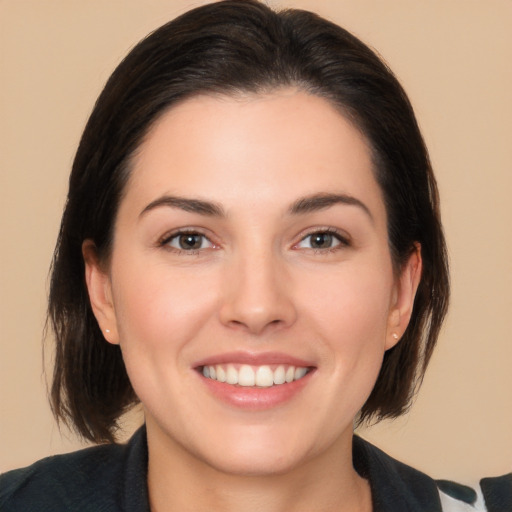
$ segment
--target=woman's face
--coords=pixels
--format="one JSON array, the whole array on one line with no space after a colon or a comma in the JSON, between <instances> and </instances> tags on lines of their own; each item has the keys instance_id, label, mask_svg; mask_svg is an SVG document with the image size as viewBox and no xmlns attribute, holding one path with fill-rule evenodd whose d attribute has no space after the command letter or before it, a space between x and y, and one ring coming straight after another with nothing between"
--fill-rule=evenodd
<instances>
[{"instance_id":1,"label":"woman's face","mask_svg":"<svg viewBox=\"0 0 512 512\"><path fill-rule=\"evenodd\" d=\"M133 172L118 211L110 269L105 274L86 252L88 286L97 318L109 342L120 344L131 382L145 409L149 441L227 472L258 474L283 472L350 446L353 420L373 388L385 352L406 327L421 265L415 253L399 279L395 277L389 252L383 197L373 175L369 149L363 136L325 100L291 89L263 96L229 97L194 97L167 111L153 127L133 160Z\"/></svg>"}]
</instances>

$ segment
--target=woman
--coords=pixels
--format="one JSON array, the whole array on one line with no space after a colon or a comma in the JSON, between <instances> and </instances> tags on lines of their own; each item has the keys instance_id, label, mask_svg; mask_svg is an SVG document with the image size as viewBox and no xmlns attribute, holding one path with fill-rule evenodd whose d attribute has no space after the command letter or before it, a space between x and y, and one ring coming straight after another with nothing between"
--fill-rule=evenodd
<instances>
[{"instance_id":1,"label":"woman","mask_svg":"<svg viewBox=\"0 0 512 512\"><path fill-rule=\"evenodd\" d=\"M441 510L442 505L473 503L483 510L504 510L511 477L482 481L481 491L434 480L397 462L353 435L353 423L398 416L407 409L432 353L448 302L448 275L436 186L424 144L406 95L389 70L366 46L342 29L305 11L275 12L255 1L228 1L197 8L156 31L134 49L114 72L95 106L77 152L53 266L49 312L58 344L51 400L55 414L91 441L113 443L119 416L140 400L145 410L145 425L126 446L111 444L44 461L1 477L1 510L311 510Z\"/></svg>"}]
</instances>

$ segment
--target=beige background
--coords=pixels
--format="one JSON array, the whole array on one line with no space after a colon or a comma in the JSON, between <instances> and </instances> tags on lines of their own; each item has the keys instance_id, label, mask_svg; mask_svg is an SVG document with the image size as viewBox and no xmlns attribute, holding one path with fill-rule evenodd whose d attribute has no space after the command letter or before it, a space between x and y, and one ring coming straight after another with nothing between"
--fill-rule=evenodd
<instances>
[{"instance_id":1,"label":"beige background","mask_svg":"<svg viewBox=\"0 0 512 512\"><path fill-rule=\"evenodd\" d=\"M290 0L287 5L315 10L339 23L379 50L404 84L416 109L437 172L453 272L453 299L451 312L413 412L399 421L384 423L363 434L395 456L437 477L471 482L483 475L495 475L512 470L512 101L512 2L508 0ZM76 448L80 444L69 434L60 435L50 415L42 372L41 334L44 321L47 272L57 232L71 161L83 126L103 83L124 54L145 34L198 2L190 0L0 0L0 222L1 292L0 315L0 470L27 464L46 455Z\"/></svg>"}]
</instances>

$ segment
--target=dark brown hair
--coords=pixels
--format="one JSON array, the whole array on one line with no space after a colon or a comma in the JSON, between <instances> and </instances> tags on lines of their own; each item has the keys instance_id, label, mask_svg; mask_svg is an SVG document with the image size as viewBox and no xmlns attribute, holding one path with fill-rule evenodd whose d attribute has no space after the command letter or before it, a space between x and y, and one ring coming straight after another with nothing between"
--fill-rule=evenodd
<instances>
[{"instance_id":1,"label":"dark brown hair","mask_svg":"<svg viewBox=\"0 0 512 512\"><path fill-rule=\"evenodd\" d=\"M386 65L367 46L342 28L311 13L299 10L275 11L255 0L228 0L203 6L190 11L158 29L138 44L114 71L97 101L82 136L70 176L69 191L53 261L49 302L49 321L56 338L56 351L51 400L55 416L73 426L83 437L97 442L114 441L118 417L137 401L125 369L120 349L106 342L92 312L85 283L81 247L84 239L93 239L101 259L108 259L116 214L130 171L130 159L157 118L178 101L200 94L262 93L289 86L326 98L364 134L372 148L376 178L383 192L388 215L389 244L396 270L408 258L416 242L421 244L423 271L410 323L399 344L386 352L377 382L361 413L361 420L396 417L407 409L422 377L433 350L447 306L449 291L446 249L440 221L437 188L428 155L411 106L401 86Z\"/></svg>"}]
</instances>

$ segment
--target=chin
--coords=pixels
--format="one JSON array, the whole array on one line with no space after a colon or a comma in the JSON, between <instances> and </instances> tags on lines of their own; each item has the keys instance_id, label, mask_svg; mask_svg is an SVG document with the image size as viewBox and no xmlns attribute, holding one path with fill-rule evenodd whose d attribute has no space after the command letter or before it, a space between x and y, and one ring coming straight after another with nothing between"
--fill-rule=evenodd
<instances>
[{"instance_id":1,"label":"chin","mask_svg":"<svg viewBox=\"0 0 512 512\"><path fill-rule=\"evenodd\" d=\"M296 453L292 454L286 453L270 453L260 450L242 452L230 455L227 459L224 452L224 457L219 457L215 456L211 457L209 462L212 467L218 471L226 474L251 477L262 477L279 475L291 472L303 462L302 457Z\"/></svg>"},{"instance_id":2,"label":"chin","mask_svg":"<svg viewBox=\"0 0 512 512\"><path fill-rule=\"evenodd\" d=\"M210 440L211 444L198 448L203 452L195 455L202 458L212 467L225 474L258 477L287 474L302 465L329 447L320 445L303 432L295 432L295 437L292 429L280 429L276 432L271 429L264 432L248 427L246 431L242 434L237 435L232 432L227 432L224 439Z\"/></svg>"}]
</instances>

